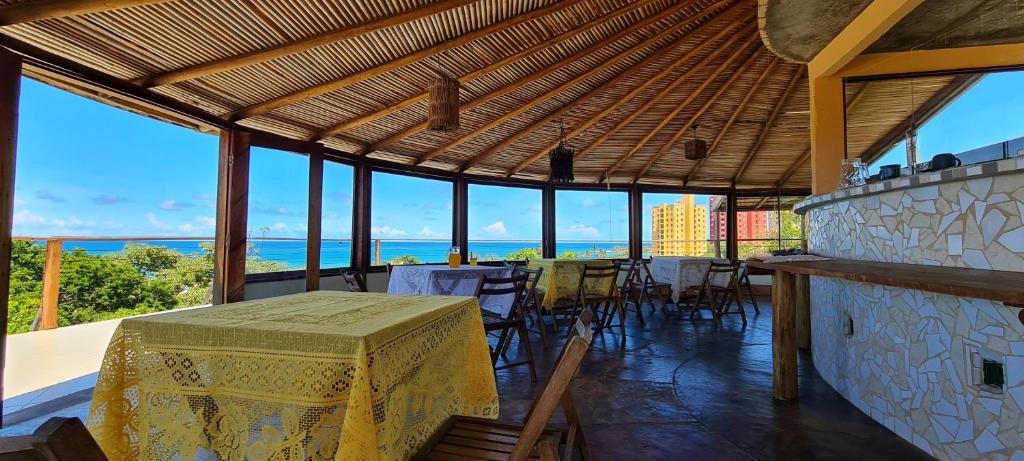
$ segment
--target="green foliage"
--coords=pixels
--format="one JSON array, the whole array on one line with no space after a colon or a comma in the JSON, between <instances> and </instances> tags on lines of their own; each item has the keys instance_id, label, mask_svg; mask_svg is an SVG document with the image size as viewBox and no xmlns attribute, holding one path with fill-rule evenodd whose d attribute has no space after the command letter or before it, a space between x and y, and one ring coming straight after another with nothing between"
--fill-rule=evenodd
<instances>
[{"instance_id":1,"label":"green foliage","mask_svg":"<svg viewBox=\"0 0 1024 461\"><path fill-rule=\"evenodd\" d=\"M211 289L214 271L214 244L204 241L198 254L185 255L167 247L143 244L128 244L122 252L103 255L90 254L82 250L67 251L62 255L58 315L58 326L65 326L211 303ZM15 241L12 247L12 271L8 333L28 332L39 310L46 246L26 241ZM285 263L260 259L258 250L250 247L246 260L246 269L249 273L282 271L288 269Z\"/></svg>"},{"instance_id":2,"label":"green foliage","mask_svg":"<svg viewBox=\"0 0 1024 461\"><path fill-rule=\"evenodd\" d=\"M541 248L524 248L511 253L510 253L505 256L504 260L511 261L521 261L539 259L541 258Z\"/></svg>"},{"instance_id":3,"label":"green foliage","mask_svg":"<svg viewBox=\"0 0 1024 461\"><path fill-rule=\"evenodd\" d=\"M396 265L405 265L420 264L421 262L419 258L413 255L403 255L392 259L389 264Z\"/></svg>"}]
</instances>

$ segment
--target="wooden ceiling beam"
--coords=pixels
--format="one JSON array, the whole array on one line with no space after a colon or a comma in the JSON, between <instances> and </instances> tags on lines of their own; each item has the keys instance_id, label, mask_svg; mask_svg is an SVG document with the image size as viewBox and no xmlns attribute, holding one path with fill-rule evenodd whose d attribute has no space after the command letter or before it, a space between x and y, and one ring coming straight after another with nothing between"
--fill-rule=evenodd
<instances>
[{"instance_id":1,"label":"wooden ceiling beam","mask_svg":"<svg viewBox=\"0 0 1024 461\"><path fill-rule=\"evenodd\" d=\"M683 179L684 186L688 183L692 175L704 165L749 103L778 63L781 58L775 57L770 60L768 65L748 91L718 134L708 149L706 157L702 159L687 172Z\"/></svg>"},{"instance_id":2,"label":"wooden ceiling beam","mask_svg":"<svg viewBox=\"0 0 1024 461\"><path fill-rule=\"evenodd\" d=\"M775 184L775 188L780 188L794 176L795 174L810 158L811 151L809 147L792 165L791 165Z\"/></svg>"},{"instance_id":3,"label":"wooden ceiling beam","mask_svg":"<svg viewBox=\"0 0 1024 461\"><path fill-rule=\"evenodd\" d=\"M776 103L761 129L755 142L752 146L746 157L731 180L731 184L735 185L745 172L747 168L765 140L770 130L788 99L804 76L806 70L806 66L801 66L791 79L783 93L776 102Z\"/></svg>"},{"instance_id":4,"label":"wooden ceiling beam","mask_svg":"<svg viewBox=\"0 0 1024 461\"><path fill-rule=\"evenodd\" d=\"M631 158L649 142L701 93L717 79L742 54L750 47L755 44L755 40L760 36L756 34L750 34L750 38L742 45L721 64L715 70L712 75L707 78L680 103L652 129L634 146L599 177L599 182L603 182L629 159Z\"/></svg>"},{"instance_id":5,"label":"wooden ceiling beam","mask_svg":"<svg viewBox=\"0 0 1024 461\"><path fill-rule=\"evenodd\" d=\"M586 130L660 80L684 65L691 59L698 54L705 51L719 39L736 26L731 26L723 29L712 37L697 45L691 50L644 83L636 87L601 111L576 126L566 134L565 139L571 139ZM554 117L546 117L531 125L482 154L473 158L469 164L464 164L462 171L476 165L549 122ZM506 177L516 174L545 156L558 145L557 141L533 154L519 163L506 173ZM689 35L697 35L715 22L709 21L702 25ZM677 46L681 47L685 44L685 40L681 40ZM647 59L652 59L660 56L653 56ZM573 160L578 160L578 154Z\"/></svg>"},{"instance_id":6,"label":"wooden ceiling beam","mask_svg":"<svg viewBox=\"0 0 1024 461\"><path fill-rule=\"evenodd\" d=\"M420 7L376 19L371 21L297 40L268 48L195 65L135 79L133 83L146 87L166 85L211 75L265 62L376 31L385 28L412 21L471 3L476 0L443 0Z\"/></svg>"},{"instance_id":7,"label":"wooden ceiling beam","mask_svg":"<svg viewBox=\"0 0 1024 461\"><path fill-rule=\"evenodd\" d=\"M718 56L726 51L747 32L753 29L753 24L749 24L749 18L735 21L724 29L711 40L712 43L731 29L734 25L744 23L748 24L740 33L736 33L725 42L717 47L707 56L703 58L648 101L629 114L613 127L578 152L574 157L574 162L582 159L585 155L608 139L639 116L645 114L648 110L670 94L693 75Z\"/></svg>"},{"instance_id":8,"label":"wooden ceiling beam","mask_svg":"<svg viewBox=\"0 0 1024 461\"><path fill-rule=\"evenodd\" d=\"M74 16L165 2L170 0L35 0L0 7L0 26L5 26L47 19Z\"/></svg>"},{"instance_id":9,"label":"wooden ceiling beam","mask_svg":"<svg viewBox=\"0 0 1024 461\"><path fill-rule=\"evenodd\" d=\"M234 120L248 118L266 113L278 108L298 103L308 99L323 95L386 73L404 66L412 64L442 52L465 45L480 38L519 24L536 19L569 7L584 0L562 0L556 3L519 15L514 16L507 19L447 40L433 46L415 51L374 67L351 74L311 87L280 96L236 111L229 117Z\"/></svg>"},{"instance_id":10,"label":"wooden ceiling beam","mask_svg":"<svg viewBox=\"0 0 1024 461\"><path fill-rule=\"evenodd\" d=\"M558 62L550 65L542 70L492 92L460 105L460 111L465 112L495 99L514 92L523 87L533 82L541 79L561 69L565 66L578 60L582 57L603 48L669 16L681 10L684 5L677 5L658 14L645 19L611 36L605 38L580 51L565 57ZM412 127L391 135L375 144L374 148L378 148L388 146L427 128L427 123L424 121ZM714 5L718 5L726 2L719 2Z\"/></svg>"},{"instance_id":11,"label":"wooden ceiling beam","mask_svg":"<svg viewBox=\"0 0 1024 461\"><path fill-rule=\"evenodd\" d=\"M632 182L636 182L639 178L649 171L658 160L674 146L685 133L699 121L700 117L710 109L726 91L732 88L738 78L745 74L756 61L760 54L756 49L730 76L714 93L690 118L687 122L676 131L673 135L644 165L635 175ZM702 90L694 93L700 93Z\"/></svg>"},{"instance_id":12,"label":"wooden ceiling beam","mask_svg":"<svg viewBox=\"0 0 1024 461\"><path fill-rule=\"evenodd\" d=\"M594 76L630 58L636 54L703 18L702 14L695 14L678 23L625 50L614 58L604 62L582 74L533 99L530 104L524 104L488 123L420 157L416 164L422 163L443 154L453 147L460 145L504 123L517 117L531 109L538 103L557 96L579 84L584 83ZM662 50L672 47L676 43L667 43L640 62L646 64L648 58L653 58ZM627 76L628 72L623 72L598 87L603 88L620 78ZM582 97L563 106L565 108L571 107L579 101L594 95L592 90ZM634 65L630 67L629 71L635 71L643 67Z\"/></svg>"},{"instance_id":13,"label":"wooden ceiling beam","mask_svg":"<svg viewBox=\"0 0 1024 461\"><path fill-rule=\"evenodd\" d=\"M534 53L577 36L587 31L600 26L615 18L627 13L638 10L658 0L644 0L637 3L629 3L598 18L579 25L527 48L457 78L460 84L464 84L482 75L486 74ZM418 103L426 101L429 95L424 91L417 95L394 104L390 104L385 108L341 122L317 134L315 138L320 140L387 116Z\"/></svg>"}]
</instances>

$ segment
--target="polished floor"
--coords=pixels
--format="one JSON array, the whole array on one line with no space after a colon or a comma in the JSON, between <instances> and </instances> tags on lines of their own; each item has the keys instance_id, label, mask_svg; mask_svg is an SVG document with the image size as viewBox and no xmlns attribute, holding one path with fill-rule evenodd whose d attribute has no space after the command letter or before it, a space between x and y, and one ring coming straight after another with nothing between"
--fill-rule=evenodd
<instances>
[{"instance_id":1,"label":"polished floor","mask_svg":"<svg viewBox=\"0 0 1024 461\"><path fill-rule=\"evenodd\" d=\"M771 314L767 299L762 299L760 316L751 315L745 328L737 316L728 316L718 327L709 318L695 319L646 311L646 324L641 326L632 312L627 321L627 345L622 349L619 335L607 332L596 338L573 386L575 400L580 409L587 441L597 460L905 460L932 459L855 408L830 387L814 370L808 353L801 353L799 372L800 399L796 402L776 402L771 395ZM543 350L537 337L534 341L541 380L531 385L525 366L498 372L502 419L521 419L554 363L564 338L559 336L558 344Z\"/></svg>"}]
</instances>

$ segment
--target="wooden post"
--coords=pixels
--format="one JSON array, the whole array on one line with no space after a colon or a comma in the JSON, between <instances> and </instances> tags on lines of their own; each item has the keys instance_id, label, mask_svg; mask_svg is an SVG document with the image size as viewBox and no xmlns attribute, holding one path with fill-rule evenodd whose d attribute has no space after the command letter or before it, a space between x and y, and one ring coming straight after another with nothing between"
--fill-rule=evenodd
<instances>
[{"instance_id":1,"label":"wooden post","mask_svg":"<svg viewBox=\"0 0 1024 461\"><path fill-rule=\"evenodd\" d=\"M635 260L639 260L643 258L643 239L642 224L643 204L642 193L637 184L633 184L628 193L628 203L629 247L629 258Z\"/></svg>"},{"instance_id":2,"label":"wooden post","mask_svg":"<svg viewBox=\"0 0 1024 461\"><path fill-rule=\"evenodd\" d=\"M309 153L309 170L307 227L306 284L306 291L315 291L320 289L321 241L324 161L321 144L317 144Z\"/></svg>"},{"instance_id":3,"label":"wooden post","mask_svg":"<svg viewBox=\"0 0 1024 461\"><path fill-rule=\"evenodd\" d=\"M738 258L738 219L737 212L738 204L736 192L732 192L727 195L727 210L726 257L733 260Z\"/></svg>"},{"instance_id":4,"label":"wooden post","mask_svg":"<svg viewBox=\"0 0 1024 461\"><path fill-rule=\"evenodd\" d=\"M773 394L776 399L785 400L794 400L798 397L797 378L797 364L796 321L794 295L795 289L795 278L792 273L776 270L773 275L772 294L773 328L772 341L773 363Z\"/></svg>"},{"instance_id":5,"label":"wooden post","mask_svg":"<svg viewBox=\"0 0 1024 461\"><path fill-rule=\"evenodd\" d=\"M381 239L374 239L374 265L382 265L381 250Z\"/></svg>"},{"instance_id":6,"label":"wooden post","mask_svg":"<svg viewBox=\"0 0 1024 461\"><path fill-rule=\"evenodd\" d=\"M6 341L8 321L8 308L11 256L14 203L14 193L17 133L21 72L21 59L16 55L0 47L0 422L2 422L3 370L6 359Z\"/></svg>"},{"instance_id":7,"label":"wooden post","mask_svg":"<svg viewBox=\"0 0 1024 461\"><path fill-rule=\"evenodd\" d=\"M355 166L353 174L353 209L352 232L352 251L351 264L352 268L364 274L368 271L371 263L370 248L371 243L370 239L371 225L370 211L372 192L372 173L364 158L360 158L360 160Z\"/></svg>"},{"instance_id":8,"label":"wooden post","mask_svg":"<svg viewBox=\"0 0 1024 461\"><path fill-rule=\"evenodd\" d=\"M468 228L468 185L464 175L459 173L453 183L453 200L452 227L453 231L452 238L452 242L453 246L458 246L461 250L462 263L468 263L469 259Z\"/></svg>"},{"instance_id":9,"label":"wooden post","mask_svg":"<svg viewBox=\"0 0 1024 461\"><path fill-rule=\"evenodd\" d=\"M555 233L555 190L553 184L547 183L542 190L542 258L553 258L556 256Z\"/></svg>"},{"instance_id":10,"label":"wooden post","mask_svg":"<svg viewBox=\"0 0 1024 461\"><path fill-rule=\"evenodd\" d=\"M221 133L218 172L218 189L215 240L214 305L244 300L245 282L245 266L247 250L247 228L250 134L242 131L230 130Z\"/></svg>"},{"instance_id":11,"label":"wooden post","mask_svg":"<svg viewBox=\"0 0 1024 461\"><path fill-rule=\"evenodd\" d=\"M61 264L61 259L63 251L63 241L58 239L48 239L46 246L46 256L43 273L43 282L40 307L40 313L38 329L44 330L57 328Z\"/></svg>"},{"instance_id":12,"label":"wooden post","mask_svg":"<svg viewBox=\"0 0 1024 461\"><path fill-rule=\"evenodd\" d=\"M799 349L805 350L809 350L811 346L810 301L810 288L809 275L797 274L795 282L795 298L797 329L797 342Z\"/></svg>"}]
</instances>

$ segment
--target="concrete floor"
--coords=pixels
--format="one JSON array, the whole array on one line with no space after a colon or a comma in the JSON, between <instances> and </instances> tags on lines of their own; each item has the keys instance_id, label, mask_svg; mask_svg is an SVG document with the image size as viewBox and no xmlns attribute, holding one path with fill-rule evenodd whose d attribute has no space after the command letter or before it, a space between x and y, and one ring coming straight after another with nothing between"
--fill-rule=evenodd
<instances>
[{"instance_id":1,"label":"concrete floor","mask_svg":"<svg viewBox=\"0 0 1024 461\"><path fill-rule=\"evenodd\" d=\"M647 324L641 327L632 312L627 322L627 342L624 350L616 333L597 336L573 386L588 443L597 460L890 460L909 461L930 458L856 409L820 378L814 370L808 354L801 354L799 402L776 402L771 395L771 312L762 299L762 313L755 317L750 307L749 323L744 329L737 315L728 317L718 327L708 318L692 320L672 314L646 312ZM497 372L501 400L501 419L521 420L556 359L564 338L544 350L535 334L533 341L538 361L539 383L531 383L525 366ZM26 434L53 415L86 417L89 402L70 397L44 402L37 401L15 413L0 435ZM94 374L75 381L95 380ZM516 347L510 354L522 353Z\"/></svg>"}]
</instances>

